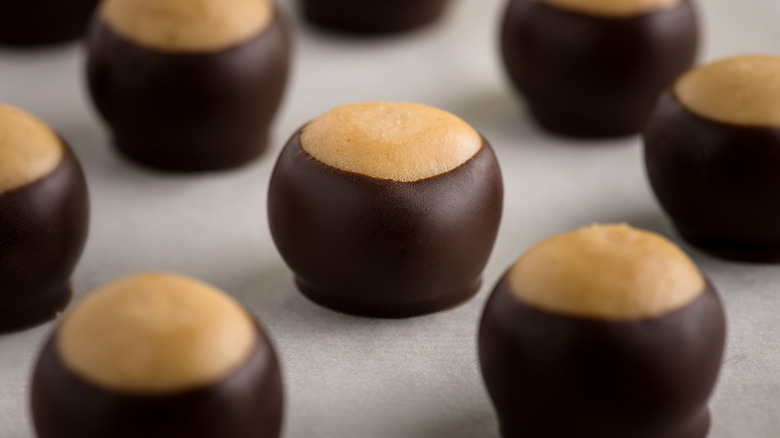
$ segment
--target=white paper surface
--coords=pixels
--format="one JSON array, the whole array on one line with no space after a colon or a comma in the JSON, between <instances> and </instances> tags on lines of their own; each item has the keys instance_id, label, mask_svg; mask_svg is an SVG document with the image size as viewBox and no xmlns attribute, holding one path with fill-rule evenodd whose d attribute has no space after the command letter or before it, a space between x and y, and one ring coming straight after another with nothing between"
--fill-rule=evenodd
<instances>
[{"instance_id":1,"label":"white paper surface","mask_svg":"<svg viewBox=\"0 0 780 438\"><path fill-rule=\"evenodd\" d=\"M148 171L123 161L108 146L108 136L84 92L82 49L76 46L33 52L0 52L0 101L22 107L42 118L70 142L87 172L92 204L92 221L88 244L73 278L76 301L85 293L120 276L142 270L171 270L199 277L233 294L257 315L274 338L283 363L287 397L285 438L498 438L497 423L479 373L476 352L476 327L487 294L505 269L530 245L548 236L597 221L622 221L663 233L678 241L650 192L644 173L639 139L579 142L548 136L533 125L503 75L496 44L504 0L457 0L445 20L427 29L401 37L369 40L329 36L298 25L294 72L283 108L277 119L271 150L262 160L235 172L195 176L172 176ZM361 100L395 100L421 102L452 111L474 125L491 141L502 164L506 190L505 211L498 242L485 274L485 285L476 298L452 311L406 320L378 320L345 316L310 303L294 289L290 273L275 250L267 226L265 208L267 185L275 158L288 136L302 123L337 105ZM780 266L739 264L716 260L683 245L722 293L729 319L728 347L721 378L711 405L714 421L711 438L780 438ZM734 53L780 52L780 4L774 0L709 0L699 2L706 24L705 61ZM0 438L33 438L27 391L36 354L54 325L50 324L0 338ZM281 5L293 17L295 7L289 0Z\"/></svg>"}]
</instances>

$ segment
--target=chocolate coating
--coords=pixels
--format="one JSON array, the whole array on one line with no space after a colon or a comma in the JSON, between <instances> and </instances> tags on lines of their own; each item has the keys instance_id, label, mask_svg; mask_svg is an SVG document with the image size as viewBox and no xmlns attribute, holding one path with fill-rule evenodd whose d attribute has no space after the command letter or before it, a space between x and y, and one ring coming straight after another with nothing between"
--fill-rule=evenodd
<instances>
[{"instance_id":1,"label":"chocolate coating","mask_svg":"<svg viewBox=\"0 0 780 438\"><path fill-rule=\"evenodd\" d=\"M16 189L0 194L0 257L0 332L22 329L54 318L58 312L66 307L71 297L70 277L80 257L86 240L89 220L89 200L84 174L73 152L63 143L65 151L62 160L52 173Z\"/></svg>"},{"instance_id":2,"label":"chocolate coating","mask_svg":"<svg viewBox=\"0 0 780 438\"><path fill-rule=\"evenodd\" d=\"M562 10L538 0L511 0L504 19L501 41L503 59L511 80L525 98L531 113L543 128L555 133L576 137L611 137L635 134L642 129L661 90L693 64L698 44L698 26L692 0L685 0L676 7L625 18L605 17Z\"/></svg>"},{"instance_id":3,"label":"chocolate coating","mask_svg":"<svg viewBox=\"0 0 780 438\"><path fill-rule=\"evenodd\" d=\"M0 45L27 47L57 44L75 40L85 34L90 19L100 0L73 0L69 1L55 0L22 0L20 1L4 1L0 7Z\"/></svg>"},{"instance_id":4,"label":"chocolate coating","mask_svg":"<svg viewBox=\"0 0 780 438\"><path fill-rule=\"evenodd\" d=\"M284 23L278 13L267 28L249 41L228 49L212 52L164 52L139 46L124 39L116 33L101 19L96 20L88 40L88 76L90 92L98 109L112 129L115 147L127 157L144 165L170 171L200 171L230 169L245 164L259 156L267 147L269 126L280 103L287 80L290 58L289 38Z\"/></svg>"},{"instance_id":5,"label":"chocolate coating","mask_svg":"<svg viewBox=\"0 0 780 438\"><path fill-rule=\"evenodd\" d=\"M125 394L100 388L77 376L66 367L57 350L54 337L47 342L40 357L34 374L31 392L34 424L39 438L136 438L140 437L157 438L185 437L196 438L279 438L283 408L281 375L275 354L268 341L258 328L259 337L255 349L245 364L222 380L205 387L164 395L147 395Z\"/></svg>"},{"instance_id":6,"label":"chocolate coating","mask_svg":"<svg viewBox=\"0 0 780 438\"><path fill-rule=\"evenodd\" d=\"M686 109L670 91L662 96L644 132L645 162L650 182L657 198L674 223L681 236L694 245L716 256L749 261L780 262L780 206L775 201L780 189L780 176L775 165L780 159L780 127L745 126L709 120Z\"/></svg>"},{"instance_id":7,"label":"chocolate coating","mask_svg":"<svg viewBox=\"0 0 780 438\"><path fill-rule=\"evenodd\" d=\"M474 157L452 171L415 182L401 182L378 179L333 168L314 159L301 148L299 130L284 147L270 181L268 205L269 223L274 241L283 258L295 274L298 287L307 297L320 304L344 312L368 316L389 317L405 317L438 311L461 303L476 293L481 283L482 272L493 247L502 211L503 189L500 171L494 153L486 141Z\"/></svg>"},{"instance_id":8,"label":"chocolate coating","mask_svg":"<svg viewBox=\"0 0 780 438\"><path fill-rule=\"evenodd\" d=\"M373 1L355 0L302 0L304 16L310 22L326 29L349 33L366 34L379 34L398 33L421 27L435 21L441 17L449 4L449 0L377 0Z\"/></svg>"},{"instance_id":9,"label":"chocolate coating","mask_svg":"<svg viewBox=\"0 0 780 438\"><path fill-rule=\"evenodd\" d=\"M564 438L705 438L711 419L706 404L717 377L724 348L725 324L722 306L711 286L691 304L676 311L659 317L624 321L576 317L540 310L515 298L505 276L497 285L485 308L479 332L479 356L483 377L498 413L502 435L506 438L535 437Z\"/></svg>"}]
</instances>

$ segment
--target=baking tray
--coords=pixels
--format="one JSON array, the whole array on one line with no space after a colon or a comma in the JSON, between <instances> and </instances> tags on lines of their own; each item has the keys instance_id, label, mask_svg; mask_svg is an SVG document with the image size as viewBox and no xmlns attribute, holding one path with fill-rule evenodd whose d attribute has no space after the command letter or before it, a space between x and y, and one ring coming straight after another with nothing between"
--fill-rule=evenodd
<instances>
[{"instance_id":1,"label":"baking tray","mask_svg":"<svg viewBox=\"0 0 780 438\"><path fill-rule=\"evenodd\" d=\"M444 20L423 30L398 37L366 40L328 35L301 25L294 2L280 3L296 26L294 69L286 99L275 123L272 147L262 160L233 172L201 175L169 175L142 169L119 158L108 145L109 136L86 96L83 75L84 52L78 44L35 52L0 51L0 101L20 106L46 121L72 144L86 171L93 206L89 241L72 281L76 302L87 292L118 277L143 270L170 270L196 276L231 293L259 317L274 339L283 365L287 394L285 438L498 438L497 422L479 374L476 351L476 328L488 291L517 256L544 237L595 222L620 221L660 232L679 242L651 194L643 168L640 139L633 137L610 141L574 141L544 134L531 121L503 75L496 45L504 0L456 0ZM381 320L347 316L312 304L293 288L292 275L275 250L268 229L265 209L267 186L274 161L284 142L300 125L336 105L363 100L417 101L449 110L472 124L493 144L503 169L506 193L502 227L479 294L461 307L428 316L399 320ZM722 293L729 320L728 347L720 380L711 404L713 420L712 438L778 438L780 429L780 266L733 263L714 259L682 244ZM736 53L778 53L780 4L773 0L708 0L699 4L706 30L703 61ZM50 323L30 330L0 337L0 438L32 438L27 391L36 354L54 326Z\"/></svg>"}]
</instances>

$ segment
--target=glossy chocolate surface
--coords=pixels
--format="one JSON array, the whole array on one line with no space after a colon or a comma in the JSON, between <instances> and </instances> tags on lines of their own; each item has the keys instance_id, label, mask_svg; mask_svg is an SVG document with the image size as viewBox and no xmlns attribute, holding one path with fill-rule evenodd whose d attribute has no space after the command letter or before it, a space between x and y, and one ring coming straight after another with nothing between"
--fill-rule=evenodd
<instances>
[{"instance_id":1,"label":"glossy chocolate surface","mask_svg":"<svg viewBox=\"0 0 780 438\"><path fill-rule=\"evenodd\" d=\"M618 321L574 317L539 310L515 298L505 277L496 287L485 308L479 332L479 354L483 377L498 414L503 436L507 438L536 437L561 438L704 438L709 428L709 412L706 404L718 375L724 348L725 320L721 303L711 286L693 303L677 311L658 318Z\"/></svg>"},{"instance_id":2,"label":"glossy chocolate surface","mask_svg":"<svg viewBox=\"0 0 780 438\"><path fill-rule=\"evenodd\" d=\"M642 129L661 91L693 64L698 44L698 27L694 8L690 0L684 0L678 7L629 18L611 18L575 13L559 9L537 0L512 0L506 12L501 39L502 54L509 76L526 101L530 111L540 125L551 132L574 137L611 137L635 134Z\"/></svg>"},{"instance_id":3,"label":"glossy chocolate surface","mask_svg":"<svg viewBox=\"0 0 780 438\"><path fill-rule=\"evenodd\" d=\"M80 257L86 241L89 219L89 200L84 174L73 152L65 144L65 152L61 162L52 173L25 186L0 194L0 260L0 333L25 328L54 318L58 312L65 308L71 298L70 277Z\"/></svg>"},{"instance_id":4,"label":"glossy chocolate surface","mask_svg":"<svg viewBox=\"0 0 780 438\"><path fill-rule=\"evenodd\" d=\"M39 438L173 438L177 437L198 438L279 438L282 421L283 403L282 380L276 356L266 338L261 335L255 350L244 365L230 375L210 386L164 395L143 395L125 394L103 389L88 382L71 372L64 364L57 350L54 337L47 342L37 364L31 388L33 420Z\"/></svg>"},{"instance_id":5,"label":"glossy chocolate surface","mask_svg":"<svg viewBox=\"0 0 780 438\"><path fill-rule=\"evenodd\" d=\"M5 0L0 7L0 45L19 46L35 46L55 44L76 40L84 35L87 29L89 21L100 0Z\"/></svg>"},{"instance_id":6,"label":"glossy chocolate surface","mask_svg":"<svg viewBox=\"0 0 780 438\"><path fill-rule=\"evenodd\" d=\"M449 4L449 0L377 0L373 1L357 0L301 0L305 17L311 23L330 30L350 33L369 34L386 34L406 31L423 26L435 21L441 17Z\"/></svg>"},{"instance_id":7,"label":"glossy chocolate surface","mask_svg":"<svg viewBox=\"0 0 780 438\"><path fill-rule=\"evenodd\" d=\"M671 92L666 92L662 97L644 133L645 161L649 179L656 196L679 232L687 241L708 252L721 257L750 261L780 262L780 205L776 201L780 188L780 176L776 165L780 160L780 127L754 127L728 124L701 117L684 107Z\"/></svg>"},{"instance_id":8,"label":"glossy chocolate surface","mask_svg":"<svg viewBox=\"0 0 780 438\"><path fill-rule=\"evenodd\" d=\"M148 166L169 171L203 171L229 169L245 164L259 156L267 147L269 126L280 103L287 79L290 59L288 34L278 14L268 28L246 43L223 51L196 53L167 53L140 47L120 37L100 19L95 23L88 40L88 71L89 87L95 104L112 129L115 146L128 158Z\"/></svg>"},{"instance_id":9,"label":"glossy chocolate surface","mask_svg":"<svg viewBox=\"0 0 780 438\"><path fill-rule=\"evenodd\" d=\"M343 312L376 317L406 317L439 311L465 301L476 293L481 283L482 272L494 245L503 206L503 187L500 170L494 154L487 141L473 158L454 170L434 177L414 182L382 180L340 170L317 161L300 148L300 131L293 136L280 155L270 183L268 209L271 232L279 252L295 274L298 288L314 302Z\"/></svg>"}]
</instances>

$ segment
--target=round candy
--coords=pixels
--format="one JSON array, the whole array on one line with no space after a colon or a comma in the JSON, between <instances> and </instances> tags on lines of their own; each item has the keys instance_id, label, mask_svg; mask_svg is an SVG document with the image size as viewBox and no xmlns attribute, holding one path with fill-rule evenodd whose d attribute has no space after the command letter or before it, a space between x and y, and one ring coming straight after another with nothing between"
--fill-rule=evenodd
<instances>
[{"instance_id":1,"label":"round candy","mask_svg":"<svg viewBox=\"0 0 780 438\"><path fill-rule=\"evenodd\" d=\"M256 158L267 148L269 127L281 100L288 74L290 50L286 28L276 7L267 0L106 0L101 7L96 23L88 39L88 79L90 92L97 107L112 129L115 146L127 157L148 166L171 171L202 171L228 169L245 164Z\"/></svg>"},{"instance_id":2,"label":"round candy","mask_svg":"<svg viewBox=\"0 0 780 438\"><path fill-rule=\"evenodd\" d=\"M479 332L479 356L484 379L498 414L504 438L536 437L669 438L705 438L710 422L707 402L717 378L724 350L725 320L722 306L713 288L683 251L662 236L621 225L596 225L547 239L527 251L508 271L495 288L485 308Z\"/></svg>"},{"instance_id":3,"label":"round candy","mask_svg":"<svg viewBox=\"0 0 780 438\"><path fill-rule=\"evenodd\" d=\"M488 142L464 121L449 113L419 104L372 102L346 105L332 110L309 123L293 135L279 157L270 182L268 208L272 236L282 256L293 271L300 290L315 302L345 312L368 316L403 317L433 312L453 306L470 298L479 288L483 270L494 244L502 210L503 187L498 163Z\"/></svg>"},{"instance_id":4,"label":"round candy","mask_svg":"<svg viewBox=\"0 0 780 438\"><path fill-rule=\"evenodd\" d=\"M525 99L531 113L542 127L552 132L573 137L611 137L635 134L642 129L658 96L665 87L693 64L698 44L698 26L692 0L511 0L505 14L501 39L503 59L510 78Z\"/></svg>"},{"instance_id":5,"label":"round candy","mask_svg":"<svg viewBox=\"0 0 780 438\"><path fill-rule=\"evenodd\" d=\"M194 279L166 273L144 273L121 279L90 294L67 316L46 344L37 364L32 385L32 405L35 428L40 438L116 438L185 436L195 438L275 438L279 436L282 418L282 382L278 363L273 348L253 317L240 305L221 291Z\"/></svg>"},{"instance_id":6,"label":"round candy","mask_svg":"<svg viewBox=\"0 0 780 438\"><path fill-rule=\"evenodd\" d=\"M663 95L644 133L646 166L651 184L657 197L681 235L692 244L715 255L739 260L780 262L780 208L774 200L780 189L780 175L774 165L780 158L780 57L771 55L754 55L724 59L691 71L680 78L668 92Z\"/></svg>"},{"instance_id":7,"label":"round candy","mask_svg":"<svg viewBox=\"0 0 780 438\"><path fill-rule=\"evenodd\" d=\"M5 0L0 7L0 45L23 47L52 45L75 40L83 36L87 29L89 21L100 0Z\"/></svg>"},{"instance_id":8,"label":"round candy","mask_svg":"<svg viewBox=\"0 0 780 438\"><path fill-rule=\"evenodd\" d=\"M437 20L442 16L449 4L450 0L375 0L371 1L357 0L301 0L305 18L315 25L331 30L343 32L366 34L379 34L398 33L421 27Z\"/></svg>"},{"instance_id":9,"label":"round candy","mask_svg":"<svg viewBox=\"0 0 780 438\"><path fill-rule=\"evenodd\" d=\"M68 303L71 296L70 277L80 257L86 240L89 218L89 206L87 189L83 172L73 152L49 127L25 112L10 106L0 105L0 231L0 332L16 330L54 318Z\"/></svg>"}]
</instances>

